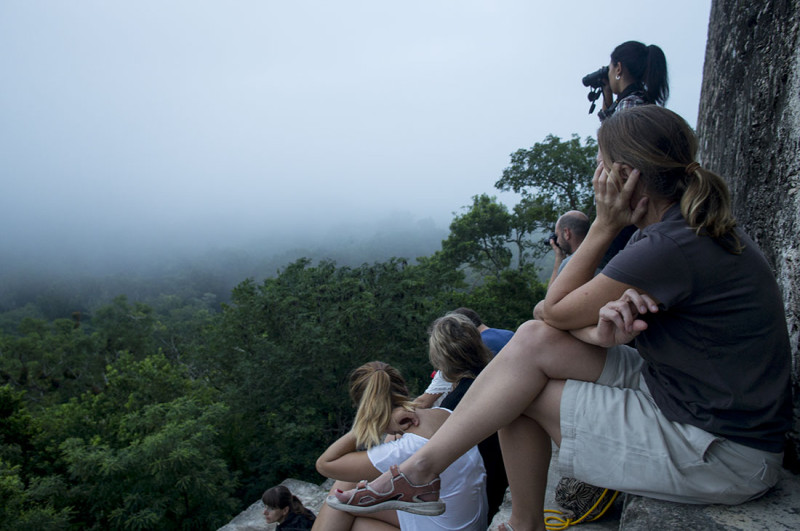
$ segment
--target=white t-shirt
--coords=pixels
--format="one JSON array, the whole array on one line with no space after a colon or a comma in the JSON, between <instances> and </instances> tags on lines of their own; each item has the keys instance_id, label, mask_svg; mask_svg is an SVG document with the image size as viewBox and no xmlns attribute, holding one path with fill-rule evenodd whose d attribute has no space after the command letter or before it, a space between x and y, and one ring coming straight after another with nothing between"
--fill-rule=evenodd
<instances>
[{"instance_id":1,"label":"white t-shirt","mask_svg":"<svg viewBox=\"0 0 800 531\"><path fill-rule=\"evenodd\" d=\"M473 447L447 468L441 475L440 499L446 503L446 511L441 515L433 517L417 515L397 510L401 530L437 531L442 530L466 530L485 531L488 525L487 515L486 478L483 462L477 447ZM428 440L415 434L407 433L397 440L370 448L367 453L374 467L382 473L388 470L392 465L401 463L422 447Z\"/></svg>"}]
</instances>

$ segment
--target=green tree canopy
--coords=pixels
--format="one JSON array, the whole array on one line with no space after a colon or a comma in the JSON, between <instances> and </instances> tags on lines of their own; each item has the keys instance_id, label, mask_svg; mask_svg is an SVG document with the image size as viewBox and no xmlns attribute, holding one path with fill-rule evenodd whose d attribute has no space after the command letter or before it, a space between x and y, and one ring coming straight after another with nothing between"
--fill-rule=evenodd
<instances>
[{"instance_id":1,"label":"green tree canopy","mask_svg":"<svg viewBox=\"0 0 800 531\"><path fill-rule=\"evenodd\" d=\"M594 198L591 180L596 167L597 145L593 138L587 137L582 145L578 135L573 134L571 139L563 141L557 136L549 135L542 142L538 142L528 149L520 149L511 154L511 165L504 170L501 178L495 183L495 187L502 191L512 191L521 194L527 209L532 209L539 216L548 216L544 220L552 225L560 214L570 210L579 210L587 214L590 218L594 217Z\"/></svg>"},{"instance_id":2,"label":"green tree canopy","mask_svg":"<svg viewBox=\"0 0 800 531\"><path fill-rule=\"evenodd\" d=\"M475 270L484 274L488 273L496 276L509 267L512 257L512 252L508 245L511 239L512 229L512 217L506 206L498 202L496 198L481 194L473 197L473 204L462 214L454 218L450 225L450 233L447 239L442 242L442 252L456 265L467 263Z\"/></svg>"}]
</instances>

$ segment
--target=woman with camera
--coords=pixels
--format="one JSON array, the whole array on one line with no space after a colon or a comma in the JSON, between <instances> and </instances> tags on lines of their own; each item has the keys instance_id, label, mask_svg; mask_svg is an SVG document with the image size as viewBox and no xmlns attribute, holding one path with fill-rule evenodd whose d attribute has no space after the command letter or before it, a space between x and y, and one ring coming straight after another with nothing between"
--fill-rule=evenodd
<instances>
[{"instance_id":1,"label":"woman with camera","mask_svg":"<svg viewBox=\"0 0 800 531\"><path fill-rule=\"evenodd\" d=\"M603 98L602 110L598 114L601 121L610 116L616 111L644 104L653 104L664 105L669 95L668 77L666 60L663 51L656 45L647 46L637 41L627 41L616 47L612 52L609 67L600 70L607 70L607 76L602 80ZM612 101L614 95L618 96L616 101Z\"/></svg>"},{"instance_id":2,"label":"woman with camera","mask_svg":"<svg viewBox=\"0 0 800 531\"><path fill-rule=\"evenodd\" d=\"M602 89L603 98L602 109L598 114L601 122L618 111L642 105L651 104L664 105L669 95L668 77L666 60L663 51L656 45L647 46L637 41L627 41L617 46L611 53L609 65L583 78L584 85L594 87L596 91ZM599 264L600 268L605 267L618 252L623 249L637 228L631 225L623 229L611 243ZM602 154L598 151L598 161ZM612 102L613 95L618 97Z\"/></svg>"}]
</instances>

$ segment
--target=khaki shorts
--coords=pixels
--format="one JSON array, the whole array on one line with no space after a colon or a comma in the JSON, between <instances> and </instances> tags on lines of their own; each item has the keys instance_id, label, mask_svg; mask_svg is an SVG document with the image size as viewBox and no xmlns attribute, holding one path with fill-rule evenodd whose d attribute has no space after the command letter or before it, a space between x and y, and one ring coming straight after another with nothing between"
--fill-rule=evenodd
<instances>
[{"instance_id":1,"label":"khaki shorts","mask_svg":"<svg viewBox=\"0 0 800 531\"><path fill-rule=\"evenodd\" d=\"M778 481L783 455L751 448L709 433L696 427L667 420L656 405L641 375L642 359L634 348L619 346L609 350L603 372L596 383L568 380L564 388L560 410L562 438L558 459L562 474L595 485L663 500L700 504L737 504L759 497Z\"/></svg>"}]
</instances>

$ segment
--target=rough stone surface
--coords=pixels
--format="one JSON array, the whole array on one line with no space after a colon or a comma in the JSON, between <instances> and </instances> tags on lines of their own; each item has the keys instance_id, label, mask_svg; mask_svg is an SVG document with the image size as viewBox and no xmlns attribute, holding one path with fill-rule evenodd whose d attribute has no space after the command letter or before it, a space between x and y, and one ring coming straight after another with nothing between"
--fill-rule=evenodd
<instances>
[{"instance_id":1,"label":"rough stone surface","mask_svg":"<svg viewBox=\"0 0 800 531\"><path fill-rule=\"evenodd\" d=\"M626 496L623 515L619 527L620 531L651 531L659 529L676 529L746 531L763 529L780 530L793 530L800 529L800 477L784 471L782 479L775 488L758 500L735 506L712 505L706 506L687 505L661 501L635 496Z\"/></svg>"},{"instance_id":2,"label":"rough stone surface","mask_svg":"<svg viewBox=\"0 0 800 531\"><path fill-rule=\"evenodd\" d=\"M773 268L783 295L792 348L795 406L794 449L800 446L800 259L800 137L800 0L713 0L711 10L697 131L701 142L699 159L702 165L726 178L732 190L734 211L739 223L759 244ZM796 471L800 470L800 462L791 463Z\"/></svg>"},{"instance_id":3,"label":"rough stone surface","mask_svg":"<svg viewBox=\"0 0 800 531\"><path fill-rule=\"evenodd\" d=\"M630 495L619 497L609 512L596 522L582 523L574 529L585 531L647 531L681 529L712 531L748 531L757 529L790 530L800 529L800 477L784 470L782 479L774 489L760 499L738 506L699 506L671 503ZM260 499L218 531L258 531L273 530L275 526L266 524L263 515L264 507ZM282 483L298 496L309 509L317 514L332 484L330 480L320 485L289 479ZM555 450L549 473L545 504L545 509L559 509L554 498L554 488L561 476L557 466L557 450ZM499 524L508 520L511 513L511 495L507 492L504 502L491 524L490 529L496 529Z\"/></svg>"}]
</instances>

